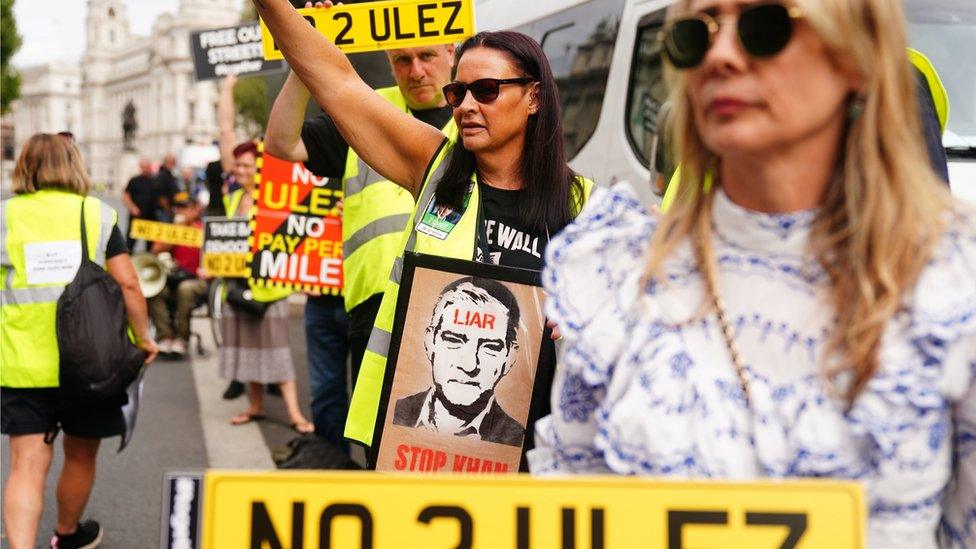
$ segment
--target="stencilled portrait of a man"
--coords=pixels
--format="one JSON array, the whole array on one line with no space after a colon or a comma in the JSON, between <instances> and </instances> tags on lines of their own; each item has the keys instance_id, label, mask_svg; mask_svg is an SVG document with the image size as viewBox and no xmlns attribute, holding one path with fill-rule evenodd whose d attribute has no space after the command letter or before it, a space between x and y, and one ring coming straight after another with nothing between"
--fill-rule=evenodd
<instances>
[{"instance_id":1,"label":"stencilled portrait of a man","mask_svg":"<svg viewBox=\"0 0 976 549\"><path fill-rule=\"evenodd\" d=\"M509 415L497 401L495 392L499 382L517 366L519 345L516 337L520 318L519 304L514 294L503 284L494 280L475 277L465 277L451 283L441 291L424 332L424 350L430 369L431 383L428 389L397 400L394 407L393 424L463 437L477 437L481 440L513 446L521 446L525 427Z\"/></svg>"}]
</instances>

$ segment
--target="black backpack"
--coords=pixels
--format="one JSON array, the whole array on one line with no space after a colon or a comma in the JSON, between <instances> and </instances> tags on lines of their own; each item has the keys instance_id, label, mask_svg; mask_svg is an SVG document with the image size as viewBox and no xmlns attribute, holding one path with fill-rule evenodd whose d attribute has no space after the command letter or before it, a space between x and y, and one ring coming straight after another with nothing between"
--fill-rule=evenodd
<instances>
[{"instance_id":1,"label":"black backpack","mask_svg":"<svg viewBox=\"0 0 976 549\"><path fill-rule=\"evenodd\" d=\"M56 327L60 358L60 387L65 397L76 402L123 400L127 386L136 379L145 358L143 351L131 343L127 334L127 321L122 291L116 281L103 269L89 258L83 198L81 213L82 260L74 279L67 285L57 304Z\"/></svg>"}]
</instances>

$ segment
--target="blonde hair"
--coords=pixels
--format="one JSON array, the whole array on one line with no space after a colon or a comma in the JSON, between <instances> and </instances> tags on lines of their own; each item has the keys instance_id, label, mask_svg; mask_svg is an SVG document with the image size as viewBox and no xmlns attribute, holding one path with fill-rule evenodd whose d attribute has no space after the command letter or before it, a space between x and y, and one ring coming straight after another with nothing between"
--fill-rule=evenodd
<instances>
[{"instance_id":1,"label":"blonde hair","mask_svg":"<svg viewBox=\"0 0 976 549\"><path fill-rule=\"evenodd\" d=\"M809 252L825 269L831 280L831 299L837 321L829 340L826 357L841 357L840 367L825 374L851 373L846 396L851 403L877 370L880 343L887 323L901 308L905 294L912 290L944 227L952 198L928 165L921 135L913 75L906 53L905 23L899 0L796 0L809 24L826 45L834 59L863 77L863 114L850 120L838 165L810 234ZM681 74L672 74L674 84L670 99L673 106L670 128L682 167L678 195L653 238L646 277L658 277L662 271L665 258L685 239L691 239L706 281L715 281L716 267L711 241L712 198L718 185L718 157L708 150L694 125L686 84ZM672 8L670 18L687 11L690 0L685 0ZM714 185L706 192L701 183L709 172L717 177Z\"/></svg>"},{"instance_id":2,"label":"blonde hair","mask_svg":"<svg viewBox=\"0 0 976 549\"><path fill-rule=\"evenodd\" d=\"M14 192L19 194L35 192L44 189L57 189L85 196L91 190L91 183L79 151L69 139L59 135L40 133L32 136L25 143L18 158L12 175Z\"/></svg>"}]
</instances>

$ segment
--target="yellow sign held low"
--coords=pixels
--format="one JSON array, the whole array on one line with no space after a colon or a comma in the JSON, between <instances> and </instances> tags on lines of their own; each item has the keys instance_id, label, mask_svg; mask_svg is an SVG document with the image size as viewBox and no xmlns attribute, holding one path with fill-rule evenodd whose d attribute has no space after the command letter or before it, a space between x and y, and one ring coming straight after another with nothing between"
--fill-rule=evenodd
<instances>
[{"instance_id":1,"label":"yellow sign held low","mask_svg":"<svg viewBox=\"0 0 976 549\"><path fill-rule=\"evenodd\" d=\"M129 236L134 239L146 240L174 245L201 248L203 241L203 232L200 228L187 226L149 221L141 219L132 219L130 225Z\"/></svg>"},{"instance_id":2,"label":"yellow sign held low","mask_svg":"<svg viewBox=\"0 0 976 549\"><path fill-rule=\"evenodd\" d=\"M861 485L853 482L811 480L750 482L675 482L627 477L587 477L543 479L526 476L410 476L351 473L284 472L262 473L207 471L203 483L203 548L210 549L229 547L415 547L528 548L572 547L609 549L707 547L740 548L859 548L865 546L865 507Z\"/></svg>"},{"instance_id":3,"label":"yellow sign held low","mask_svg":"<svg viewBox=\"0 0 976 549\"><path fill-rule=\"evenodd\" d=\"M347 53L355 53L457 42L462 41L475 33L474 0L389 0L385 1L338 6L331 8L306 8L297 10L316 30ZM265 60L284 59L282 54L262 19L261 24Z\"/></svg>"}]
</instances>

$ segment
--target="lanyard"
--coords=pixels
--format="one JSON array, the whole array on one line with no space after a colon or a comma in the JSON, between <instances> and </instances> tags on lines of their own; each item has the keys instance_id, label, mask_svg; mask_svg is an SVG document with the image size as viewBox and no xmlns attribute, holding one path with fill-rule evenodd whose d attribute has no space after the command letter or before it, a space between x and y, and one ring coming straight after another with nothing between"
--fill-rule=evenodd
<instances>
[{"instance_id":1,"label":"lanyard","mask_svg":"<svg viewBox=\"0 0 976 549\"><path fill-rule=\"evenodd\" d=\"M477 252L480 248L483 263L490 263L490 251L483 209L483 190L479 189L478 195L477 214L477 228L474 255L473 260L477 261ZM473 193L474 185L480 185L480 177L477 183L472 183L471 188Z\"/></svg>"}]
</instances>

